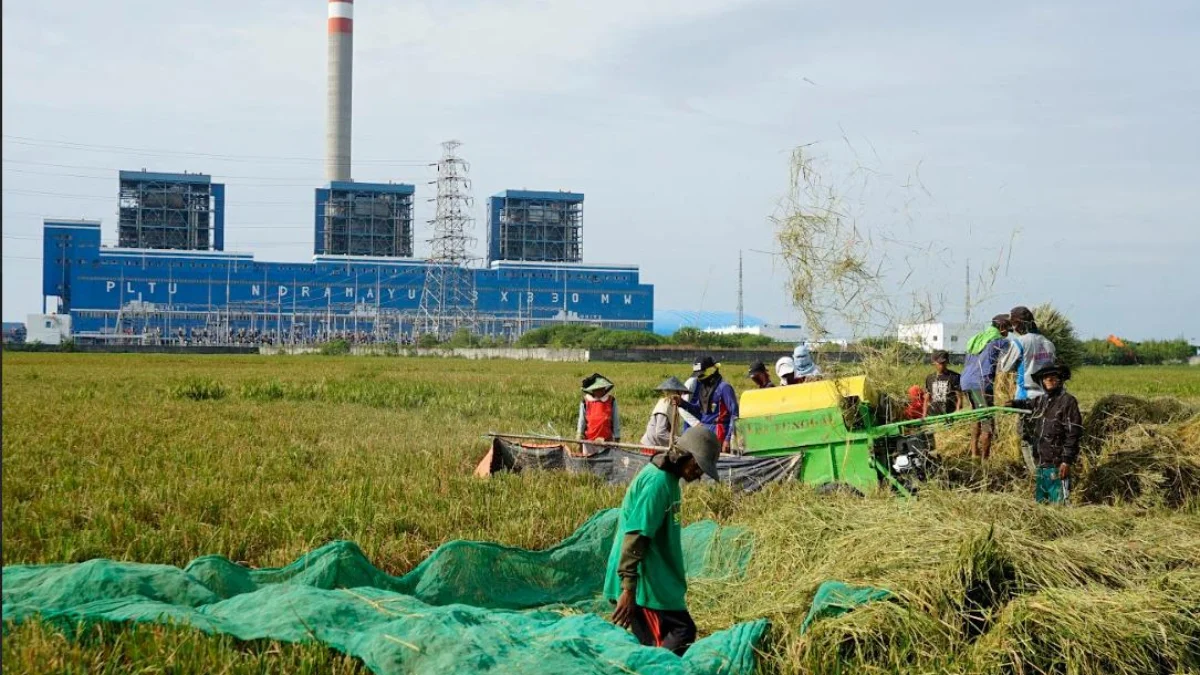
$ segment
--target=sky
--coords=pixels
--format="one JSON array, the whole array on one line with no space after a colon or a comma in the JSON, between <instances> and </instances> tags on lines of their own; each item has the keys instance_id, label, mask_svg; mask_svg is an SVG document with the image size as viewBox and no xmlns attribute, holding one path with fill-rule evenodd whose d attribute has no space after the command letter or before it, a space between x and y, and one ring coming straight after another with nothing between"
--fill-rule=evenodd
<instances>
[{"instance_id":1,"label":"sky","mask_svg":"<svg viewBox=\"0 0 1200 675\"><path fill-rule=\"evenodd\" d=\"M743 250L745 312L775 323L798 323L772 222L789 187L789 156L804 145L824 178L849 201L858 226L887 260L885 281L901 295L915 292L935 297L939 319L962 321L968 264L972 270L972 322L1021 304L1052 303L1072 318L1081 336L1200 339L1200 221L1193 196L1200 181L1200 3L1184 0L1137 3L1093 2L925 3L726 0L516 0L505 2L358 0L355 4L353 178L417 184L417 255L424 253L439 143L454 137L471 164L479 254L484 250L485 197L507 188L585 192L584 257L590 263L637 263L661 310L728 311L737 307L737 257ZM101 218L105 242L114 242L118 169L204 172L227 184L226 247L268 260L303 261L311 258L313 189L323 183L326 60L325 3L320 0L55 2L3 4L3 318L16 321L39 309L41 217Z\"/></svg>"}]
</instances>

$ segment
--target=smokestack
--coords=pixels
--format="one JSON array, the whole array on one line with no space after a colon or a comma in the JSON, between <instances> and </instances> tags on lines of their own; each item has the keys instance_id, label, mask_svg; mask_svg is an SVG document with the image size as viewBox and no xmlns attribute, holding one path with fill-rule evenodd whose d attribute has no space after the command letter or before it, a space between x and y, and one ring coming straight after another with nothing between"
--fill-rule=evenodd
<instances>
[{"instance_id":1,"label":"smokestack","mask_svg":"<svg viewBox=\"0 0 1200 675\"><path fill-rule=\"evenodd\" d=\"M353 0L328 0L328 57L326 155L326 179L330 181L351 181L351 123L353 32Z\"/></svg>"}]
</instances>

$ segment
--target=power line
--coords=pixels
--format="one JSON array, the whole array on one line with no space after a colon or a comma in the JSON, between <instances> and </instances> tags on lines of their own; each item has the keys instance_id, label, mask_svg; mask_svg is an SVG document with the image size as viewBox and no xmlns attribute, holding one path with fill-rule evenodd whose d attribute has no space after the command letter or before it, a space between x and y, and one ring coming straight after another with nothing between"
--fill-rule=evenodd
<instances>
[{"instance_id":1,"label":"power line","mask_svg":"<svg viewBox=\"0 0 1200 675\"><path fill-rule=\"evenodd\" d=\"M106 196L74 194L13 188L3 188L3 193L28 196L46 196L59 198L102 201L111 201L115 199L113 195ZM226 203L233 206L258 205L289 206L297 206L297 201L273 201L229 199Z\"/></svg>"},{"instance_id":2,"label":"power line","mask_svg":"<svg viewBox=\"0 0 1200 675\"><path fill-rule=\"evenodd\" d=\"M34 171L5 167L4 172L60 178L78 178L111 182L117 179L113 176L96 176L80 174L53 172ZM316 186L312 183L254 183L250 184L239 184L234 187L238 190L272 188L312 188ZM233 178L226 176L216 176L222 179Z\"/></svg>"},{"instance_id":3,"label":"power line","mask_svg":"<svg viewBox=\"0 0 1200 675\"><path fill-rule=\"evenodd\" d=\"M205 174L224 180L258 180L275 181L279 180L300 181L308 181L303 183L276 183L252 185L239 185L238 188L253 187L311 187L321 184L323 179L318 176L307 177L279 176L253 176L231 175L220 173ZM116 172L130 170L114 167L103 167L91 165L65 164L3 158L4 163L58 168ZM113 176L92 176L80 174L45 172L39 172L21 169L8 168L4 170L25 174L96 179L113 180ZM425 177L418 179L407 178L411 183L423 182ZM391 180L396 181L395 176Z\"/></svg>"},{"instance_id":4,"label":"power line","mask_svg":"<svg viewBox=\"0 0 1200 675\"><path fill-rule=\"evenodd\" d=\"M130 154L153 156L183 156L208 158L234 162L273 161L284 162L324 162L324 158L244 155L196 152L176 150L137 148L122 146L93 144L19 136L6 134L2 137L9 142L19 145L42 147L54 147L96 152L124 152ZM373 164L427 166L431 164L429 160L406 159L355 159L357 164Z\"/></svg>"},{"instance_id":5,"label":"power line","mask_svg":"<svg viewBox=\"0 0 1200 675\"><path fill-rule=\"evenodd\" d=\"M273 230L293 230L298 229L311 230L312 225L302 224L250 224L230 223L226 222L226 231L246 229ZM63 216L50 216L42 213L13 211L11 212L3 212L5 216L24 216L53 220L59 218ZM82 219L97 220L100 218L84 218Z\"/></svg>"},{"instance_id":6,"label":"power line","mask_svg":"<svg viewBox=\"0 0 1200 675\"><path fill-rule=\"evenodd\" d=\"M117 167L100 166L79 164L67 164L8 158L2 158L3 163L8 163L59 168L92 170L97 171L108 171L117 172L128 169ZM309 176L289 176L285 177L275 176L239 176L223 174L218 174L223 178L275 180L282 178L293 180L311 180L319 183L322 179L316 174Z\"/></svg>"}]
</instances>

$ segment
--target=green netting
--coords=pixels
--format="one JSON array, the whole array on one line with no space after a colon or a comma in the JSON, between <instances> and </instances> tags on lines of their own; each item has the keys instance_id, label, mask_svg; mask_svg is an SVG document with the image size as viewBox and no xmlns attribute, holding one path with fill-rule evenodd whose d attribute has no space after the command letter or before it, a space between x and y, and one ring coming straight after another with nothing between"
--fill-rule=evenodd
<instances>
[{"instance_id":1,"label":"green netting","mask_svg":"<svg viewBox=\"0 0 1200 675\"><path fill-rule=\"evenodd\" d=\"M864 604L893 597L892 592L886 589L863 586L854 586L835 581L826 581L820 585L814 597L811 607L802 624L800 633L805 634L813 623L820 620L840 616L851 611Z\"/></svg>"},{"instance_id":2,"label":"green netting","mask_svg":"<svg viewBox=\"0 0 1200 675\"><path fill-rule=\"evenodd\" d=\"M407 575L395 578L373 567L356 544L340 541L324 545L283 568L251 570L219 556L200 556L186 567L94 560L76 564L13 566L3 568L3 617L6 627L37 615L52 623L127 622L178 623L247 640L266 638L290 642L318 641L359 658L375 673L517 672L666 673L750 673L754 666L754 646L766 628L765 620L741 624L699 640L682 659L662 649L641 647L630 634L605 620L609 609L600 597L607 556L617 524L616 510L598 512L566 540L545 551L531 551L478 542L456 541L443 545ZM743 575L752 549L747 532L705 521L685 527L683 540L689 576L710 578Z\"/></svg>"}]
</instances>

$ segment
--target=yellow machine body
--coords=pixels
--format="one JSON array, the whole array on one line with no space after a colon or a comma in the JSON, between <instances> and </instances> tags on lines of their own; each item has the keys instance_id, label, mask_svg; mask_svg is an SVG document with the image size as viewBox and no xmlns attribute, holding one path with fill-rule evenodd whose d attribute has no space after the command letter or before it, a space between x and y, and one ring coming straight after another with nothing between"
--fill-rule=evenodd
<instances>
[{"instance_id":1,"label":"yellow machine body","mask_svg":"<svg viewBox=\"0 0 1200 675\"><path fill-rule=\"evenodd\" d=\"M854 376L816 382L744 391L739 400L739 418L743 419L778 415L799 412L807 412L830 408L839 409L842 398L857 397L860 403L875 404L875 393L868 384L866 376Z\"/></svg>"}]
</instances>

